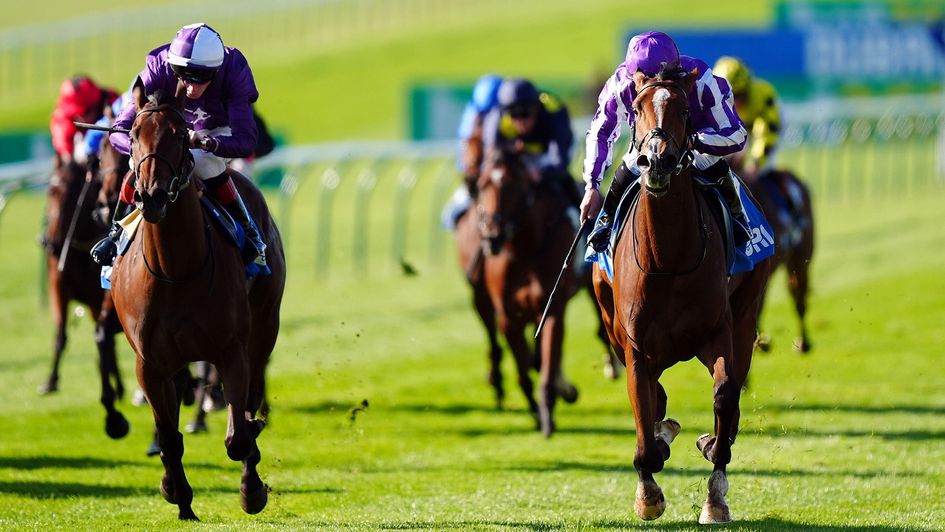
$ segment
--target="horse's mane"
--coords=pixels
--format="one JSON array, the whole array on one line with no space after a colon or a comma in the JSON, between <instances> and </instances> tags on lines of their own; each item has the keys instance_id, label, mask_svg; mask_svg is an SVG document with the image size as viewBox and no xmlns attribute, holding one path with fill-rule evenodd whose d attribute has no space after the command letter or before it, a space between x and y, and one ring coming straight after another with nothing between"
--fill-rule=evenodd
<instances>
[{"instance_id":1,"label":"horse's mane","mask_svg":"<svg viewBox=\"0 0 945 532\"><path fill-rule=\"evenodd\" d=\"M688 73L681 65L677 64L663 63L662 67L655 77L667 81L681 81Z\"/></svg>"},{"instance_id":2,"label":"horse's mane","mask_svg":"<svg viewBox=\"0 0 945 532\"><path fill-rule=\"evenodd\" d=\"M175 103L175 98L174 94L162 89L159 89L154 92L147 95L148 103L145 105L155 107L162 105L169 105Z\"/></svg>"}]
</instances>

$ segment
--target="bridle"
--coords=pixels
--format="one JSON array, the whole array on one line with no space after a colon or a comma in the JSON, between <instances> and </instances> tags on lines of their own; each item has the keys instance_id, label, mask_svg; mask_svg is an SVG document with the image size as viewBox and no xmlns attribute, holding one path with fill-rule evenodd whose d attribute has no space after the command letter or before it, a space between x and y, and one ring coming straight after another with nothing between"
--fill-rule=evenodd
<instances>
[{"instance_id":1,"label":"bridle","mask_svg":"<svg viewBox=\"0 0 945 532\"><path fill-rule=\"evenodd\" d=\"M691 165L694 159L690 143L687 138L685 143L680 142L671 134L658 125L645 134L643 138L632 143L634 150L639 154L646 142L654 138L658 138L670 142L679 156L676 164L670 175L675 176ZM676 82L670 81L654 81L644 85L638 92L632 104L634 106L644 92L651 88L658 87L664 87L678 92L687 103L686 112L686 122L685 131L689 131L691 124L691 116L688 108L688 95L683 87ZM635 139L637 121L635 119L630 137Z\"/></svg>"},{"instance_id":2,"label":"bridle","mask_svg":"<svg viewBox=\"0 0 945 532\"><path fill-rule=\"evenodd\" d=\"M180 192L188 187L190 183L190 175L193 163L192 156L189 149L189 142L186 134L177 136L181 142L182 152L181 160L176 165L166 157L155 151L147 153L134 163L134 174L136 183L140 174L140 167L147 159L154 159L163 163L171 170L174 176L168 188L168 200L171 204L176 201ZM163 104L152 107L143 108L136 114L134 124L143 115L148 113L172 111L181 123L186 123L180 110L170 104Z\"/></svg>"},{"instance_id":3,"label":"bridle","mask_svg":"<svg viewBox=\"0 0 945 532\"><path fill-rule=\"evenodd\" d=\"M705 222L701 203L697 197L696 202L698 210L698 222L703 250L699 259L695 264L684 270L672 272L651 271L644 268L640 261L637 251L639 243L636 227L636 219L635 212L640 201L634 201L628 217L631 222L630 230L633 240L633 253L636 265L641 272L653 276L676 276L689 274L698 269L704 262L708 253L707 236L708 229ZM675 177L691 165L694 159L690 142L687 139L684 150L682 144L672 135L660 126L652 128L639 142L634 142L633 147L639 153L645 143L652 138L657 138L671 142L673 146L680 155L674 168L670 175ZM636 102L645 91L654 87L665 87L678 92L687 103L686 111L686 122L685 131L690 131L691 119L688 108L688 94L678 83L670 81L655 81L646 84L639 91L633 103L635 107ZM636 121L635 119L632 134L635 139Z\"/></svg>"}]
</instances>

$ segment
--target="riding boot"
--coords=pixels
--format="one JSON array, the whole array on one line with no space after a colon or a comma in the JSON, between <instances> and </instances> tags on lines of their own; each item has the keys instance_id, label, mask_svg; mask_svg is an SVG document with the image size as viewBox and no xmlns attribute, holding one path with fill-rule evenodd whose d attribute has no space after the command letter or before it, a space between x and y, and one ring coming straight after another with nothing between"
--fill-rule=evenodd
<instances>
[{"instance_id":1,"label":"riding boot","mask_svg":"<svg viewBox=\"0 0 945 532\"><path fill-rule=\"evenodd\" d=\"M599 253L605 252L609 244L612 230L613 220L620 202L629 185L637 178L622 162L616 171L610 188L605 196L602 208L602 213L588 237L588 243Z\"/></svg>"},{"instance_id":2,"label":"riding boot","mask_svg":"<svg viewBox=\"0 0 945 532\"><path fill-rule=\"evenodd\" d=\"M728 206L734 222L735 243L736 247L744 246L751 238L751 230L743 204L742 204L736 183L737 178L730 168L724 176L717 181L719 185L719 189Z\"/></svg>"},{"instance_id":3,"label":"riding boot","mask_svg":"<svg viewBox=\"0 0 945 532\"><path fill-rule=\"evenodd\" d=\"M204 181L214 196L226 210L242 227L256 251L256 256L253 262L264 273L269 271L266 259L266 245L259 230L229 175L225 172L220 175Z\"/></svg>"},{"instance_id":4,"label":"riding boot","mask_svg":"<svg viewBox=\"0 0 945 532\"><path fill-rule=\"evenodd\" d=\"M112 265L117 255L118 249L118 241L123 229L119 221L126 216L132 206L119 199L115 209L112 222L106 237L101 240L94 245L90 252L91 257L93 261L102 266L108 266Z\"/></svg>"}]
</instances>

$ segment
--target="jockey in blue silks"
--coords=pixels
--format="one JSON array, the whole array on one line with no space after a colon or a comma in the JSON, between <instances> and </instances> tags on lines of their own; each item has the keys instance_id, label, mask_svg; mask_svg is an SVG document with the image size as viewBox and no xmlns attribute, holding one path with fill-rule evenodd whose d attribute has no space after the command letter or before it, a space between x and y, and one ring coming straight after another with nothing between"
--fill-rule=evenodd
<instances>
[{"instance_id":1,"label":"jockey in blue silks","mask_svg":"<svg viewBox=\"0 0 945 532\"><path fill-rule=\"evenodd\" d=\"M475 181L479 173L479 163L467 160L467 152L471 138L481 136L481 130L484 117L493 109L498 106L498 91L503 79L499 75L488 74L479 78L474 86L472 96L463 111L457 133L458 142L457 151L457 168L464 176L464 186L459 187L450 197L441 214L441 223L445 229L454 229L457 221L460 217L469 207L475 194Z\"/></svg>"},{"instance_id":2,"label":"jockey in blue silks","mask_svg":"<svg viewBox=\"0 0 945 532\"><path fill-rule=\"evenodd\" d=\"M740 199L740 184L722 157L741 151L747 139L747 133L734 107L734 97L727 81L714 75L708 65L699 59L679 54L676 44L668 35L660 32L647 32L633 37L629 44L625 60L608 80L599 95L599 105L586 136L586 155L583 168L585 194L581 204L581 221L597 218L603 200L598 190L603 174L612 161L612 146L619 136L621 124L634 125L634 117L630 110L637 95L632 75L639 70L649 77L656 76L665 66L677 66L688 72L695 71L697 78L689 97L690 126L688 139L694 158L693 164L700 173L719 182L722 195L728 203L736 223L736 244L743 244L749 238L745 231L748 226L744 208ZM616 172L611 187L603 204L604 212L588 239L595 251L603 252L608 246L613 218L622 196L630 184L639 178L641 172L636 164L638 155L632 143Z\"/></svg>"},{"instance_id":3,"label":"jockey in blue silks","mask_svg":"<svg viewBox=\"0 0 945 532\"><path fill-rule=\"evenodd\" d=\"M174 95L179 82L184 84L186 91L184 118L188 124L194 176L202 180L211 194L243 228L258 253L255 262L261 271L267 271L265 254L266 246L257 227L238 192L227 170L227 160L252 156L256 147L258 133L251 106L259 97L251 70L244 56L238 49L224 46L220 35L206 24L198 23L185 26L179 30L172 42L152 50L146 58L146 65L132 85L141 86L147 95L160 91ZM117 251L116 241L121 232L121 226L115 221L107 237L93 247L92 258L101 264L111 264ZM128 102L114 123L115 127L129 129L134 122L136 111L133 102ZM131 154L131 141L127 133L114 133L108 137L115 148L123 154ZM132 203L131 188L126 181L116 212L116 221Z\"/></svg>"}]
</instances>

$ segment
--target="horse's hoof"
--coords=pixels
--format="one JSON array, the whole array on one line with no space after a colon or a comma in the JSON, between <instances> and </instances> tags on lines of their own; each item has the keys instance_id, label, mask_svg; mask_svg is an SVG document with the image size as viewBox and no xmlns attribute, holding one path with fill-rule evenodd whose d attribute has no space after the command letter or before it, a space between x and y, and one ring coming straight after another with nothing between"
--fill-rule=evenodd
<instances>
[{"instance_id":1,"label":"horse's hoof","mask_svg":"<svg viewBox=\"0 0 945 532\"><path fill-rule=\"evenodd\" d=\"M712 504L707 500L704 504L699 519L699 524L722 524L731 522L731 517L728 506L724 503L720 504Z\"/></svg>"},{"instance_id":2,"label":"horse's hoof","mask_svg":"<svg viewBox=\"0 0 945 532\"><path fill-rule=\"evenodd\" d=\"M37 389L37 393L42 396L48 395L54 393L58 391L58 386L57 382L51 381L40 385Z\"/></svg>"},{"instance_id":3,"label":"horse's hoof","mask_svg":"<svg viewBox=\"0 0 945 532\"><path fill-rule=\"evenodd\" d=\"M637 486L635 504L635 510L638 516L644 520L653 520L658 518L665 512L666 504L661 488L655 482L651 481L640 481Z\"/></svg>"},{"instance_id":4,"label":"horse's hoof","mask_svg":"<svg viewBox=\"0 0 945 532\"><path fill-rule=\"evenodd\" d=\"M152 441L151 445L150 445L146 451L146 455L150 457L157 456L161 454L161 449L157 441Z\"/></svg>"},{"instance_id":5,"label":"horse's hoof","mask_svg":"<svg viewBox=\"0 0 945 532\"><path fill-rule=\"evenodd\" d=\"M241 507L246 514L256 514L260 512L266 507L268 500L268 487L264 483L261 487L249 493L245 492L241 486L240 493L240 501Z\"/></svg>"},{"instance_id":6,"label":"horse's hoof","mask_svg":"<svg viewBox=\"0 0 945 532\"><path fill-rule=\"evenodd\" d=\"M132 396L131 402L133 406L144 406L148 404L147 399L144 393L141 389L137 389Z\"/></svg>"},{"instance_id":7,"label":"horse's hoof","mask_svg":"<svg viewBox=\"0 0 945 532\"><path fill-rule=\"evenodd\" d=\"M105 430L107 435L113 439L120 439L126 436L129 432L130 426L127 420L120 412L114 411L106 415Z\"/></svg>"},{"instance_id":8,"label":"horse's hoof","mask_svg":"<svg viewBox=\"0 0 945 532\"><path fill-rule=\"evenodd\" d=\"M696 446L698 450L702 453L705 458L711 462L712 461L711 452L715 441L715 437L710 434L706 433L701 436L697 439Z\"/></svg>"},{"instance_id":9,"label":"horse's hoof","mask_svg":"<svg viewBox=\"0 0 945 532\"><path fill-rule=\"evenodd\" d=\"M672 443L681 430L681 426L679 422L672 418L667 418L656 423L655 430L655 436L660 439L662 439L668 446Z\"/></svg>"},{"instance_id":10,"label":"horse's hoof","mask_svg":"<svg viewBox=\"0 0 945 532\"><path fill-rule=\"evenodd\" d=\"M619 369L614 365L614 360L610 354L607 353L603 355L604 360L604 364L603 373L606 379L611 380L616 380L619 376Z\"/></svg>"},{"instance_id":11,"label":"horse's hoof","mask_svg":"<svg viewBox=\"0 0 945 532\"><path fill-rule=\"evenodd\" d=\"M160 486L160 492L165 501L171 504L176 504L176 498L174 494L173 486L168 476L166 474L162 479Z\"/></svg>"},{"instance_id":12,"label":"horse's hoof","mask_svg":"<svg viewBox=\"0 0 945 532\"><path fill-rule=\"evenodd\" d=\"M812 346L810 342L803 338L798 338L794 340L793 345L796 352L803 354L809 353L812 348Z\"/></svg>"},{"instance_id":13,"label":"horse's hoof","mask_svg":"<svg viewBox=\"0 0 945 532\"><path fill-rule=\"evenodd\" d=\"M757 349L764 353L770 352L771 348L771 337L766 334L759 334L756 338L754 344Z\"/></svg>"},{"instance_id":14,"label":"horse's hoof","mask_svg":"<svg viewBox=\"0 0 945 532\"><path fill-rule=\"evenodd\" d=\"M572 404L577 401L579 396L579 392L577 388L571 383L567 383L559 392L562 399L567 403Z\"/></svg>"},{"instance_id":15,"label":"horse's hoof","mask_svg":"<svg viewBox=\"0 0 945 532\"><path fill-rule=\"evenodd\" d=\"M206 422L202 420L195 420L185 425L185 432L193 434L202 433L208 432L208 428Z\"/></svg>"},{"instance_id":16,"label":"horse's hoof","mask_svg":"<svg viewBox=\"0 0 945 532\"><path fill-rule=\"evenodd\" d=\"M198 517L194 513L192 509L188 505L187 507L183 507L179 509L179 520L200 521Z\"/></svg>"}]
</instances>

